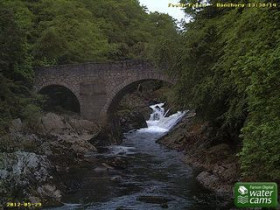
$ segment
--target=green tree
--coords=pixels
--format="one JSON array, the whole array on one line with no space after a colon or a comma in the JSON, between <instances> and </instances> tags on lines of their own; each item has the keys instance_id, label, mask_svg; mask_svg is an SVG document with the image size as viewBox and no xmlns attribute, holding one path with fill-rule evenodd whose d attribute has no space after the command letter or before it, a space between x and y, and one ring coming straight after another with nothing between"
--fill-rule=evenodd
<instances>
[{"instance_id":1,"label":"green tree","mask_svg":"<svg viewBox=\"0 0 280 210\"><path fill-rule=\"evenodd\" d=\"M0 3L0 133L6 132L11 119L21 116L21 115L29 104L33 102L33 98L30 89L32 87L33 73L32 66L33 62L33 58L31 54L31 47L28 41L32 25L33 15L25 5L20 1L2 1Z\"/></svg>"},{"instance_id":2,"label":"green tree","mask_svg":"<svg viewBox=\"0 0 280 210\"><path fill-rule=\"evenodd\" d=\"M243 146L240 156L241 165L244 177L255 181L268 180L280 180L280 158L279 154L280 146L279 95L279 86L280 82L279 73L279 58L280 36L279 24L280 14L277 10L268 8L258 9L243 8L239 9L228 9L208 7L201 10L195 10L191 12L193 18L191 22L186 25L186 30L183 35L182 48L178 49L171 69L180 79L176 88L176 94L177 102L183 106L196 109L201 117L217 125L217 133L222 133L221 138L228 138L234 141L241 142ZM262 170L258 170L261 164Z\"/></svg>"},{"instance_id":3,"label":"green tree","mask_svg":"<svg viewBox=\"0 0 280 210\"><path fill-rule=\"evenodd\" d=\"M43 62L53 64L60 64L93 61L97 61L106 59L106 56L111 49L106 38L100 31L96 22L94 21L92 13L88 10L85 7L80 1L54 0L44 0L36 5L37 10L36 15L38 24L36 25L38 38L36 40L34 46L34 55L39 64Z\"/></svg>"}]
</instances>

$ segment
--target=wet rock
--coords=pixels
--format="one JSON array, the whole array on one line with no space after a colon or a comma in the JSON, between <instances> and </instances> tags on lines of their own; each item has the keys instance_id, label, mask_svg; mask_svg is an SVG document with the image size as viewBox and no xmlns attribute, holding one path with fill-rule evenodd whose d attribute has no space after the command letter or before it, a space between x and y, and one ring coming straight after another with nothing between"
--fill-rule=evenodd
<instances>
[{"instance_id":1,"label":"wet rock","mask_svg":"<svg viewBox=\"0 0 280 210\"><path fill-rule=\"evenodd\" d=\"M149 105L149 106L161 103L159 101L155 99L151 99L151 101L150 99L148 103Z\"/></svg>"},{"instance_id":2,"label":"wet rock","mask_svg":"<svg viewBox=\"0 0 280 210\"><path fill-rule=\"evenodd\" d=\"M89 140L89 144L90 143L96 147L103 147L111 145L112 141L111 136L111 128L107 126L107 127L102 128L98 133Z\"/></svg>"},{"instance_id":3,"label":"wet rock","mask_svg":"<svg viewBox=\"0 0 280 210\"><path fill-rule=\"evenodd\" d=\"M140 112L134 111L133 112L129 111L123 111L118 113L118 117L120 118L120 126L122 130L123 133L127 132L134 129L144 128L148 126L147 125L146 121L144 117Z\"/></svg>"},{"instance_id":4,"label":"wet rock","mask_svg":"<svg viewBox=\"0 0 280 210\"><path fill-rule=\"evenodd\" d=\"M107 161L109 165L110 165L117 169L123 169L127 168L128 164L127 160L123 158L117 157L113 159Z\"/></svg>"},{"instance_id":5,"label":"wet rock","mask_svg":"<svg viewBox=\"0 0 280 210\"><path fill-rule=\"evenodd\" d=\"M136 198L140 201L148 203L159 204L165 204L169 201L171 200L171 199L161 196L139 196L141 197Z\"/></svg>"}]
</instances>

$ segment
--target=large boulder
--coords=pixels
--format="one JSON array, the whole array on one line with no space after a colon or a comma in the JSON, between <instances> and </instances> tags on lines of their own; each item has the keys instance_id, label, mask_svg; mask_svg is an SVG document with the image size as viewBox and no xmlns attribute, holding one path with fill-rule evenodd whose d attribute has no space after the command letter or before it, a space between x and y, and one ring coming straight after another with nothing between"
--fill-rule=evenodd
<instances>
[{"instance_id":1,"label":"large boulder","mask_svg":"<svg viewBox=\"0 0 280 210\"><path fill-rule=\"evenodd\" d=\"M147 127L147 125L146 121L144 117L140 112L135 111L129 112L131 111L122 111L124 112L119 112L118 115L120 119L120 125L123 133L127 132L131 130L143 128Z\"/></svg>"},{"instance_id":2,"label":"large boulder","mask_svg":"<svg viewBox=\"0 0 280 210\"><path fill-rule=\"evenodd\" d=\"M27 199L31 196L39 196L36 193L36 187L52 179L49 173L52 167L46 156L38 155L33 153L18 151L13 153L0 153L0 201L0 202L4 201L1 198L5 198L6 195L14 195L14 193L22 193Z\"/></svg>"},{"instance_id":3,"label":"large boulder","mask_svg":"<svg viewBox=\"0 0 280 210\"><path fill-rule=\"evenodd\" d=\"M91 133L96 131L97 127L97 125L93 122L87 120L77 119L71 118L70 120L69 118L69 123L74 130L75 128L75 131L79 133L82 132L87 132Z\"/></svg>"},{"instance_id":4,"label":"large boulder","mask_svg":"<svg viewBox=\"0 0 280 210\"><path fill-rule=\"evenodd\" d=\"M67 123L65 121L63 117L53 113L48 113L42 117L41 121L43 125L44 131L47 133L62 133L60 132L64 131L68 129L71 129L71 126Z\"/></svg>"},{"instance_id":5,"label":"large boulder","mask_svg":"<svg viewBox=\"0 0 280 210\"><path fill-rule=\"evenodd\" d=\"M120 127L117 125L112 125L112 124L104 127L95 135L89 140L90 141L88 142L97 147L102 147L111 145L112 143L116 143L118 142L119 134ZM117 139L117 140L115 139L116 137ZM115 135L113 134L116 133Z\"/></svg>"},{"instance_id":6,"label":"large boulder","mask_svg":"<svg viewBox=\"0 0 280 210\"><path fill-rule=\"evenodd\" d=\"M202 171L196 178L198 182L204 186L206 188L215 192L219 195L222 196L231 195L232 189L232 185L222 182L223 181L219 179L219 177L211 173L206 171Z\"/></svg>"},{"instance_id":7,"label":"large boulder","mask_svg":"<svg viewBox=\"0 0 280 210\"><path fill-rule=\"evenodd\" d=\"M41 129L41 133L46 134L51 134L55 135L60 134L78 134L78 135L87 133L90 134L95 133L97 129L97 125L93 122L86 120L80 119L76 117L70 116L63 116L52 113L46 113L41 119L41 126L40 124Z\"/></svg>"},{"instance_id":8,"label":"large boulder","mask_svg":"<svg viewBox=\"0 0 280 210\"><path fill-rule=\"evenodd\" d=\"M20 183L20 182L24 183L29 181L27 180L31 177L37 181L42 182L46 181L49 175L48 172L49 167L50 169L50 163L47 158L46 156L38 155L34 153L25 152L17 151L18 152L10 153L0 153L0 176L1 180L12 180L16 183Z\"/></svg>"}]
</instances>

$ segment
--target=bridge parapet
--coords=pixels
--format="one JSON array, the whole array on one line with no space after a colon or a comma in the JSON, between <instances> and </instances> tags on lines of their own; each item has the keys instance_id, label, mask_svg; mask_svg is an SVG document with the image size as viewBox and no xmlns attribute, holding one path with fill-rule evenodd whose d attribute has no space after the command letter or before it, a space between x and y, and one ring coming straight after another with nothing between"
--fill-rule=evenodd
<instances>
[{"instance_id":1,"label":"bridge parapet","mask_svg":"<svg viewBox=\"0 0 280 210\"><path fill-rule=\"evenodd\" d=\"M155 71L155 67L150 63L146 61L138 60L127 60L129 61L108 62L104 63L100 62L93 62L78 64L70 64L54 66L40 67L35 69L35 72L45 72L43 73L58 71L75 71L79 70L81 73L85 71L89 71L93 72L98 71L115 71L136 70L144 70L144 71L153 69Z\"/></svg>"}]
</instances>

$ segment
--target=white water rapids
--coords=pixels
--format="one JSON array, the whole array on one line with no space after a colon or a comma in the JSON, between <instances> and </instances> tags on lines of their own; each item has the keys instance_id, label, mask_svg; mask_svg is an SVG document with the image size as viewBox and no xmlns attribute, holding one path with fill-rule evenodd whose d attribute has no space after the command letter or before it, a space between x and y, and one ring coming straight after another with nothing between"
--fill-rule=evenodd
<instances>
[{"instance_id":1,"label":"white water rapids","mask_svg":"<svg viewBox=\"0 0 280 210\"><path fill-rule=\"evenodd\" d=\"M165 133L167 132L177 124L185 115L188 111L179 111L169 116L167 116L169 110L165 111L164 107L164 103L158 103L160 104L151 105L150 108L154 111L150 114L150 118L147 122L148 128L143 128L138 130L138 132L152 132Z\"/></svg>"},{"instance_id":2,"label":"white water rapids","mask_svg":"<svg viewBox=\"0 0 280 210\"><path fill-rule=\"evenodd\" d=\"M124 137L129 138L132 136L137 136L141 135L143 136L151 134L151 135L156 138L154 140L158 139L166 134L185 116L188 111L179 111L169 116L167 116L169 110L165 111L164 107L164 103L160 103L152 105L149 107L152 109L152 113L150 114L150 118L146 122L148 126L147 128L143 128L126 133ZM122 145L115 145L107 147L109 148L112 155L118 155L122 154L127 155L136 153L135 152L135 148L133 147L129 147Z\"/></svg>"}]
</instances>

